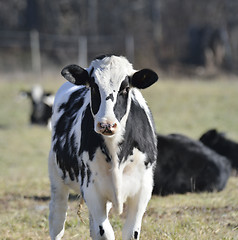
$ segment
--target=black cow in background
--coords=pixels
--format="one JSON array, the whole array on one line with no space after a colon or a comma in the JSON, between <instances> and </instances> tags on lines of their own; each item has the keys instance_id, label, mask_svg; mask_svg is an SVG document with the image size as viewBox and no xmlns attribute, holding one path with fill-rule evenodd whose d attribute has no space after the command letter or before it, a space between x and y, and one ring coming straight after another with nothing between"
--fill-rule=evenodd
<instances>
[{"instance_id":1,"label":"black cow in background","mask_svg":"<svg viewBox=\"0 0 238 240\"><path fill-rule=\"evenodd\" d=\"M158 150L157 165L154 176L154 185L153 194L166 195L174 193L198 192L205 191L221 191L225 187L231 171L231 166L228 159L218 154L201 143L179 134L173 134L165 136L163 135L157 134L158 145L157 146Z\"/></svg>"},{"instance_id":2,"label":"black cow in background","mask_svg":"<svg viewBox=\"0 0 238 240\"><path fill-rule=\"evenodd\" d=\"M235 169L238 173L238 143L234 141L227 138L224 133L219 132L215 129L211 129L204 133L200 138L200 140L203 144L212 149L219 154L226 157L230 160L233 169Z\"/></svg>"},{"instance_id":3,"label":"black cow in background","mask_svg":"<svg viewBox=\"0 0 238 240\"><path fill-rule=\"evenodd\" d=\"M188 56L185 62L196 65L203 66L207 68L215 67L220 68L231 68L231 56L229 39L227 29L225 28L215 28L211 26L192 26L189 31L188 52Z\"/></svg>"},{"instance_id":4,"label":"black cow in background","mask_svg":"<svg viewBox=\"0 0 238 240\"><path fill-rule=\"evenodd\" d=\"M39 85L36 85L32 87L31 91L21 91L21 95L24 96L28 97L31 101L32 105L32 108L30 118L30 123L33 124L42 125L50 127L50 120L52 113L52 107L54 100L54 95L50 92L45 92L43 88Z\"/></svg>"}]
</instances>

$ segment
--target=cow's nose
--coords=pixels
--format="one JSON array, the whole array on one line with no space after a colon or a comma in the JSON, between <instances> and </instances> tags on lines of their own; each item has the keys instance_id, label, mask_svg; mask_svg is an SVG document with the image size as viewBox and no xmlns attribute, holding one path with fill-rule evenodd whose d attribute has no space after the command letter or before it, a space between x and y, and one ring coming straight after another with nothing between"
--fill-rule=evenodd
<instances>
[{"instance_id":1,"label":"cow's nose","mask_svg":"<svg viewBox=\"0 0 238 240\"><path fill-rule=\"evenodd\" d=\"M98 130L99 132L104 135L111 135L115 134L117 128L117 124L115 123L111 124L113 123L106 123L100 122L97 124Z\"/></svg>"}]
</instances>

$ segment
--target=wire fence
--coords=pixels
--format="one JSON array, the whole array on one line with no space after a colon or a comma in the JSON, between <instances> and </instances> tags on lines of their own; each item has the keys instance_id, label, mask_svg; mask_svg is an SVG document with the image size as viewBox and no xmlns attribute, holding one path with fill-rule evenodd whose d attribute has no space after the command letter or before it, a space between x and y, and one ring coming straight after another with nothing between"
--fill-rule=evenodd
<instances>
[{"instance_id":1,"label":"wire fence","mask_svg":"<svg viewBox=\"0 0 238 240\"><path fill-rule=\"evenodd\" d=\"M129 60L133 62L135 54L134 41L133 35L121 36L110 35L106 36L71 36L48 34L40 33L34 30L29 32L13 31L0 31L0 51L2 58L1 70L13 69L15 64L16 67L32 71L37 74L41 73L43 68L47 68L47 65L65 64L71 62L77 63L81 66L84 67L88 66L88 61L98 55L107 53L122 54L127 56Z\"/></svg>"},{"instance_id":2,"label":"wire fence","mask_svg":"<svg viewBox=\"0 0 238 240\"><path fill-rule=\"evenodd\" d=\"M158 63L166 69L171 64L179 62L189 64L198 62L206 67L211 66L212 70L214 65L218 69L224 67L237 73L238 55L238 26L234 26L231 30L216 29L212 31L203 31L199 28L194 30L195 34L191 34L186 37L180 38L180 43L176 38L176 41L167 41L167 37L163 35L164 40L155 43L139 39L130 34L126 35L100 35L90 36L81 35L77 36L71 35L59 35L39 32L34 30L29 32L25 31L0 31L0 72L12 72L20 70L26 72L32 72L40 76L43 71L52 69L59 66L61 67L67 64L76 63L83 67L87 67L90 61L95 57L102 54L110 54L125 55L133 64L137 64L141 59L149 65L154 64L156 67Z\"/></svg>"}]
</instances>

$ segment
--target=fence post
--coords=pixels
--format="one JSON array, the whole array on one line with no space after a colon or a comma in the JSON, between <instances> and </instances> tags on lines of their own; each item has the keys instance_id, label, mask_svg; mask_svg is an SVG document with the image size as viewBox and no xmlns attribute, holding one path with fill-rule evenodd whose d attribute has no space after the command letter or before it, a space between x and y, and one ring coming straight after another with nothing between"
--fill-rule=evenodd
<instances>
[{"instance_id":1,"label":"fence post","mask_svg":"<svg viewBox=\"0 0 238 240\"><path fill-rule=\"evenodd\" d=\"M85 36L80 36L78 42L78 62L79 66L83 67L87 67L88 62L88 58L87 41L87 37Z\"/></svg>"},{"instance_id":2,"label":"fence post","mask_svg":"<svg viewBox=\"0 0 238 240\"><path fill-rule=\"evenodd\" d=\"M35 30L32 30L30 33L30 41L31 49L32 67L33 73L39 76L41 75L41 62L40 45L39 36L39 32Z\"/></svg>"},{"instance_id":3,"label":"fence post","mask_svg":"<svg viewBox=\"0 0 238 240\"><path fill-rule=\"evenodd\" d=\"M133 35L126 35L125 41L125 45L126 55L131 62L134 62L134 39Z\"/></svg>"}]
</instances>

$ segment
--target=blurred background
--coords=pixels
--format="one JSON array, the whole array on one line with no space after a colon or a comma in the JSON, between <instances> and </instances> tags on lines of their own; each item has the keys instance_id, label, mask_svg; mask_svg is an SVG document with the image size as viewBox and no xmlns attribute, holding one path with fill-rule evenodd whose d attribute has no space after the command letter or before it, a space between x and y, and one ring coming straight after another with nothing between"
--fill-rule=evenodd
<instances>
[{"instance_id":1,"label":"blurred background","mask_svg":"<svg viewBox=\"0 0 238 240\"><path fill-rule=\"evenodd\" d=\"M122 0L101 1L97 0L12 0L10 1L0 1L0 72L5 73L18 71L40 73L52 70L69 63L78 63L85 68L95 56L104 53L112 53L120 55L126 55L138 69L146 64L152 68L158 67L165 72L189 75L193 74L202 75L206 74L213 75L221 72L237 73L238 57L238 1L234 0L179 0L134 0L130 1Z\"/></svg>"},{"instance_id":2,"label":"blurred background","mask_svg":"<svg viewBox=\"0 0 238 240\"><path fill-rule=\"evenodd\" d=\"M150 88L143 90L143 94L153 114L157 132L161 134L181 133L197 141L208 129L216 129L228 138L235 141L235 160L237 161L238 147L238 100L238 0L232 0L74 0L1 0L0 5L0 218L0 239L35 240L49 239L48 214L48 206L50 197L47 161L52 132L48 129L54 95L61 84L66 81L60 74L62 68L66 65L74 63L86 68L96 56L109 53L126 56L133 64L135 69L150 68L156 71L160 77L159 81ZM163 198L154 196L150 204L143 224L142 239L211 239L215 240L226 239L237 239L238 233L237 221L238 217L238 178L233 174L229 179L226 188L220 192L178 195L173 195ZM77 218L78 202L71 199L69 203L69 215L66 225L65 239L89 239L89 230L87 218L88 214L85 205L82 214L85 224ZM112 220L116 235L120 240L123 217L116 216Z\"/></svg>"}]
</instances>

